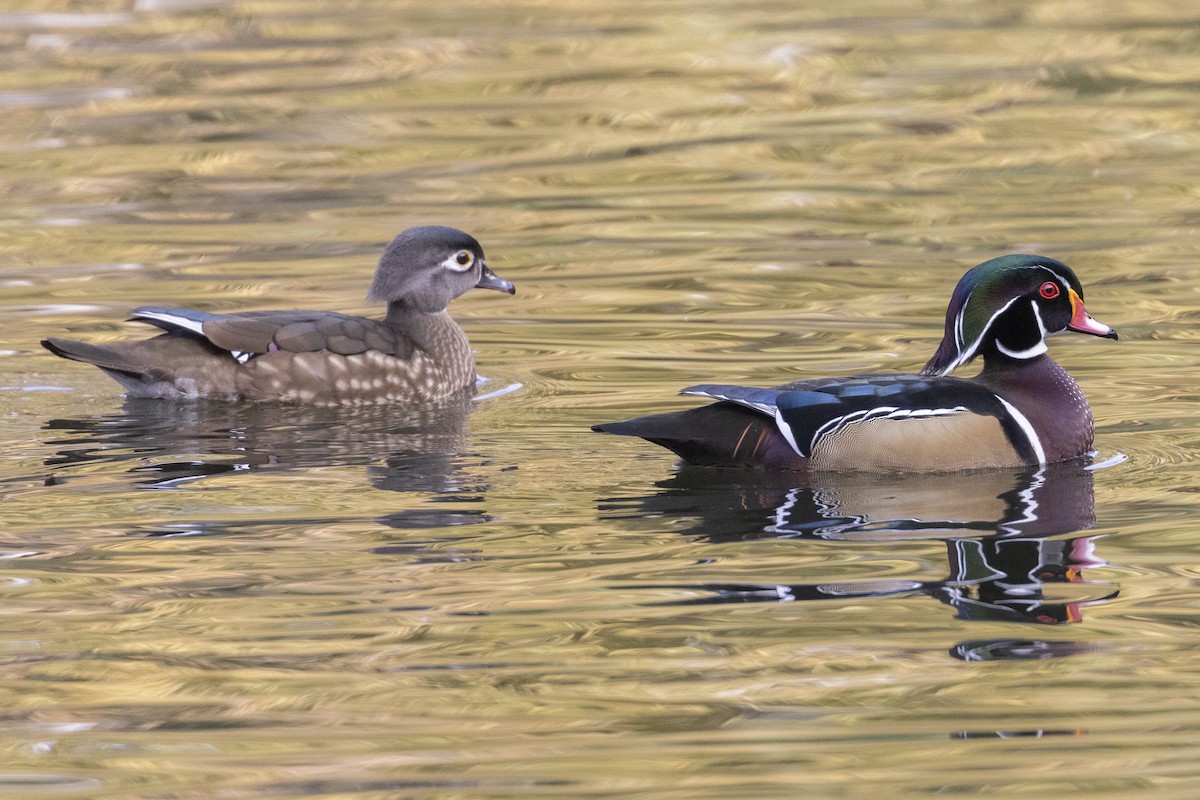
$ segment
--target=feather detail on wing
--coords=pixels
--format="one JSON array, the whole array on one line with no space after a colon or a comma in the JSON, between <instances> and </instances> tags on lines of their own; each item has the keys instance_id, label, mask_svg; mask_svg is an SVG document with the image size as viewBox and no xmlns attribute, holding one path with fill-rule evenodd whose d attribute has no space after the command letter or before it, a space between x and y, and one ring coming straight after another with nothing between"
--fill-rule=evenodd
<instances>
[{"instance_id":1,"label":"feather detail on wing","mask_svg":"<svg viewBox=\"0 0 1200 800\"><path fill-rule=\"evenodd\" d=\"M782 391L778 389L760 388L718 384L703 384L685 388L679 393L689 396L697 396L736 403L768 416L775 417L782 398L786 398L782 404L788 407L816 407L824 405L840 405L839 398L822 392L804 391Z\"/></svg>"},{"instance_id":2,"label":"feather detail on wing","mask_svg":"<svg viewBox=\"0 0 1200 800\"><path fill-rule=\"evenodd\" d=\"M231 352L240 363L247 363L254 355L279 350L297 353L327 351L344 356L355 355L371 350L402 358L409 358L414 348L412 341L384 322L331 312L315 311L266 311L221 315L186 309L143 307L133 311L131 318L158 326L169 332L199 334L217 347Z\"/></svg>"}]
</instances>

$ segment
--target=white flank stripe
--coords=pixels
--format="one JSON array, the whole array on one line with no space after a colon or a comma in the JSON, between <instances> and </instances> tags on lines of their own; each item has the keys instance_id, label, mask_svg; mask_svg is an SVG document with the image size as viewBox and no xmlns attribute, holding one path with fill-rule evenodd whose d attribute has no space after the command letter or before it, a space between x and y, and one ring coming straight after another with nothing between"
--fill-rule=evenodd
<instances>
[{"instance_id":1,"label":"white flank stripe","mask_svg":"<svg viewBox=\"0 0 1200 800\"><path fill-rule=\"evenodd\" d=\"M1044 465L1046 462L1045 454L1039 438L1029 420L1011 404L1003 398L997 395L997 399L999 400L1026 435L1034 451L1039 465Z\"/></svg>"},{"instance_id":2,"label":"white flank stripe","mask_svg":"<svg viewBox=\"0 0 1200 800\"><path fill-rule=\"evenodd\" d=\"M829 420L814 433L810 443L810 448L815 451L816 445L820 440L826 436L837 432L847 425L867 418L872 415L878 416L891 413L900 410L896 407L878 407L880 408L862 410Z\"/></svg>"},{"instance_id":3,"label":"white flank stripe","mask_svg":"<svg viewBox=\"0 0 1200 800\"><path fill-rule=\"evenodd\" d=\"M950 408L924 409L899 410L886 415L891 419L914 418L941 416L951 415L967 411L966 407L961 406Z\"/></svg>"},{"instance_id":4,"label":"white flank stripe","mask_svg":"<svg viewBox=\"0 0 1200 800\"><path fill-rule=\"evenodd\" d=\"M792 430L790 426L783 418L782 414L778 408L775 408L774 417L778 428L789 444L796 453L803 457L808 457L798 446Z\"/></svg>"},{"instance_id":5,"label":"white flank stripe","mask_svg":"<svg viewBox=\"0 0 1200 800\"><path fill-rule=\"evenodd\" d=\"M812 438L811 447L815 450L816 444L823 438L837 433L848 426L878 418L897 420L914 419L953 415L967 411L967 407L959 406L950 408L906 409L896 407L887 406L857 411L828 421L815 432Z\"/></svg>"}]
</instances>

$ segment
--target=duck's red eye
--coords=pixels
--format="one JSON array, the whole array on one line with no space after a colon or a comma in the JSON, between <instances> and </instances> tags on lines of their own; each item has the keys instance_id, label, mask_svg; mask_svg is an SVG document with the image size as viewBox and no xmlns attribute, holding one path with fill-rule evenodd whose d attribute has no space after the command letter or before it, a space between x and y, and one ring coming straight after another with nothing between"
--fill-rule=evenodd
<instances>
[{"instance_id":1,"label":"duck's red eye","mask_svg":"<svg viewBox=\"0 0 1200 800\"><path fill-rule=\"evenodd\" d=\"M1041 285L1039 292L1042 297L1046 299L1055 299L1060 295L1061 291L1059 286L1056 282L1048 281Z\"/></svg>"}]
</instances>

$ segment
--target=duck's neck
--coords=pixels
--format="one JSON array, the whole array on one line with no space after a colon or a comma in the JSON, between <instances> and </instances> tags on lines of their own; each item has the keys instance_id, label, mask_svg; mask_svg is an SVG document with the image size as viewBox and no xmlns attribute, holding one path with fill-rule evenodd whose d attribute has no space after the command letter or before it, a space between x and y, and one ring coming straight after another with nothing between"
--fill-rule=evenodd
<instances>
[{"instance_id":1,"label":"duck's neck","mask_svg":"<svg viewBox=\"0 0 1200 800\"><path fill-rule=\"evenodd\" d=\"M466 335L446 310L430 313L420 311L400 303L393 302L389 304L385 322L397 329L434 363L447 373L451 382L470 383L475 377L473 353Z\"/></svg>"},{"instance_id":2,"label":"duck's neck","mask_svg":"<svg viewBox=\"0 0 1200 800\"><path fill-rule=\"evenodd\" d=\"M984 359L984 367L975 380L990 389L1016 409L1026 418L1041 441L1047 462L1060 461L1082 455L1090 449L1094 434L1094 419L1086 398L1078 385L1066 370L1045 353L1031 358L1013 359L998 353L988 353Z\"/></svg>"},{"instance_id":3,"label":"duck's neck","mask_svg":"<svg viewBox=\"0 0 1200 800\"><path fill-rule=\"evenodd\" d=\"M947 374L959 364L959 351L952 334L948 332L943 338L934 354L921 370L920 374L927 376L939 376Z\"/></svg>"}]
</instances>

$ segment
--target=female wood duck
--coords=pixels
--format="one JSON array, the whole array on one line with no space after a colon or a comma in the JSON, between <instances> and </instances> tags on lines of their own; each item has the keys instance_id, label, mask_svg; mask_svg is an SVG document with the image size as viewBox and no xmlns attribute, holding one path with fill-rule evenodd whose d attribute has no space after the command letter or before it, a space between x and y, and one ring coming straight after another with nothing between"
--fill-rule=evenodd
<instances>
[{"instance_id":1,"label":"female wood duck","mask_svg":"<svg viewBox=\"0 0 1200 800\"><path fill-rule=\"evenodd\" d=\"M594 426L595 431L641 437L669 449L690 463L716 465L755 465L794 470L947 471L1046 464L1085 455L1092 443L1095 423L1085 397L1072 377L1047 355L1046 336L1068 330L1116 340L1116 331L1092 319L1084 308L1082 287L1072 269L1055 259L1031 255L1007 255L975 266L958 282L947 311L944 339L920 374L878 374L800 381L769 389L710 384L687 387L681 393L721 401L704 407ZM983 370L971 379L947 377L948 373L982 355Z\"/></svg>"},{"instance_id":2,"label":"female wood duck","mask_svg":"<svg viewBox=\"0 0 1200 800\"><path fill-rule=\"evenodd\" d=\"M162 328L166 332L152 339L97 345L50 337L41 344L60 357L94 364L126 388L130 397L185 398L291 402L315 405L353 405L440 400L475 384L475 361L466 335L445 311L450 301L474 287L516 293L513 284L498 277L487 264L480 244L468 234L450 227L426 226L404 230L385 248L370 289L369 300L387 302L386 318L377 320L324 311L268 311L222 314L186 309L147 306L132 310L130 318Z\"/></svg>"}]
</instances>

